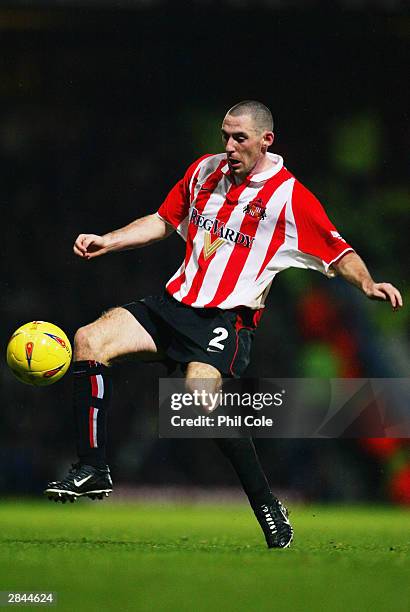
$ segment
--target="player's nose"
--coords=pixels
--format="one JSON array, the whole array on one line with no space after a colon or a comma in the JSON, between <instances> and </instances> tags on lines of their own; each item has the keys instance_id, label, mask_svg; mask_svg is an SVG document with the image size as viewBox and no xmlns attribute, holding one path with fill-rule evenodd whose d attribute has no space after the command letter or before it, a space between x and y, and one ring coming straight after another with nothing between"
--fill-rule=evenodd
<instances>
[{"instance_id":1,"label":"player's nose","mask_svg":"<svg viewBox=\"0 0 410 612\"><path fill-rule=\"evenodd\" d=\"M233 138L231 137L227 139L225 145L225 149L226 153L230 153L234 152L235 149L234 144L235 142Z\"/></svg>"}]
</instances>

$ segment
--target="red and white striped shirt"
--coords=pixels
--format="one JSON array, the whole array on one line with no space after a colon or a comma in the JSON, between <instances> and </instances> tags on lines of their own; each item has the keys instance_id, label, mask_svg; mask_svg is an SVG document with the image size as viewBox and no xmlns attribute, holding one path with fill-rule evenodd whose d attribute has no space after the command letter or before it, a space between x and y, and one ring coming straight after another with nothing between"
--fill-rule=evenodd
<instances>
[{"instance_id":1,"label":"red and white striped shirt","mask_svg":"<svg viewBox=\"0 0 410 612\"><path fill-rule=\"evenodd\" d=\"M289 267L312 268L330 276L335 274L328 268L347 252L353 250L344 240L330 221L317 198L295 179L283 165L283 159L278 155L267 153L274 165L266 171L252 175L238 186L231 177L226 154L206 155L191 165L184 176L172 189L156 214L173 226L186 242L185 259L165 288L176 300L193 307L231 309L244 306L254 309L262 308L276 273Z\"/></svg>"}]
</instances>

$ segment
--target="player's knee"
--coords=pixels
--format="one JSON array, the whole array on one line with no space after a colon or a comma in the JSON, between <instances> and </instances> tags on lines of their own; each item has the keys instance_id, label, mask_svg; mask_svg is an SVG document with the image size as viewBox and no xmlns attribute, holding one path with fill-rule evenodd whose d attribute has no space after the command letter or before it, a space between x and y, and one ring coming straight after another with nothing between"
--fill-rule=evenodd
<instances>
[{"instance_id":1,"label":"player's knee","mask_svg":"<svg viewBox=\"0 0 410 612\"><path fill-rule=\"evenodd\" d=\"M89 336L87 331L87 327L80 327L75 334L74 339L74 349L77 351L82 351L89 348Z\"/></svg>"},{"instance_id":2,"label":"player's knee","mask_svg":"<svg viewBox=\"0 0 410 612\"><path fill-rule=\"evenodd\" d=\"M191 368L190 372L191 376L187 376L185 380L185 388L186 392L192 395L196 398L195 407L205 414L210 414L217 406L219 402L217 397L220 389L222 380L219 374L214 376L210 376L210 371L205 372L211 377L207 378L203 377L205 373L204 370Z\"/></svg>"},{"instance_id":3,"label":"player's knee","mask_svg":"<svg viewBox=\"0 0 410 612\"><path fill-rule=\"evenodd\" d=\"M82 359L92 359L101 360L101 344L98 338L98 334L91 324L78 329L74 337L74 347L75 359L79 360Z\"/></svg>"},{"instance_id":4,"label":"player's knee","mask_svg":"<svg viewBox=\"0 0 410 612\"><path fill-rule=\"evenodd\" d=\"M193 393L198 391L198 382L196 379L190 378L186 378L185 381L185 391L190 394L194 394Z\"/></svg>"}]
</instances>

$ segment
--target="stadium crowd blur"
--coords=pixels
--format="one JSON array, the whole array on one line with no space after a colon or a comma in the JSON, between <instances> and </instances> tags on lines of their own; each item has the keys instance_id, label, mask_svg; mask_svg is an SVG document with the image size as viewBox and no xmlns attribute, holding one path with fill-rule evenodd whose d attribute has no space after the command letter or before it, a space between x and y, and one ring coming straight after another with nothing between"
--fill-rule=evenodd
<instances>
[{"instance_id":1,"label":"stadium crowd blur","mask_svg":"<svg viewBox=\"0 0 410 612\"><path fill-rule=\"evenodd\" d=\"M410 32L409 21L399 12L370 15L364 11L342 12L318 21L316 12L275 10L262 3L238 3L233 17L231 5L197 2L187 15L162 2L140 10L1 10L0 99L0 137L3 271L1 343L4 348L13 329L35 318L55 322L72 337L76 328L96 318L102 310L159 291L180 263L184 246L177 236L148 248L84 263L72 255L72 243L80 232L103 233L156 210L167 192L192 160L204 153L220 151L219 126L225 110L240 99L259 98L273 109L277 134L274 150L284 156L287 167L318 195L338 229L368 263L376 279L390 281L402 290L407 307L394 315L386 305L366 301L358 291L339 280L330 281L313 272L288 270L275 280L254 348L249 377L400 377L408 375L408 290L404 273L408 267L408 186L405 181L408 144L408 93L405 88L405 68ZM157 377L167 375L164 366L132 363L115 371L116 396L111 415L110 458L115 480L133 486L236 487L235 479L210 440L158 440L156 393ZM384 499L410 503L410 445L404 440L264 440L256 441L273 487L305 499L326 501ZM63 472L74 457L69 375L53 388L27 388L13 379L4 362L1 367L0 454L2 461L0 494L38 494L46 480ZM269 35L260 38L261 23Z\"/></svg>"}]
</instances>

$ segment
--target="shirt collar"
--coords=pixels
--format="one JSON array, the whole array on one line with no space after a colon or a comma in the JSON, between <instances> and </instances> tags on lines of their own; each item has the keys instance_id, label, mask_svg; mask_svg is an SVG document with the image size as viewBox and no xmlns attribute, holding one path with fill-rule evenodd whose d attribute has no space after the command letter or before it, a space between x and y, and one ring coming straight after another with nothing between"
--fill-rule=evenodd
<instances>
[{"instance_id":1,"label":"shirt collar","mask_svg":"<svg viewBox=\"0 0 410 612\"><path fill-rule=\"evenodd\" d=\"M265 181L270 178L277 174L283 167L284 162L283 158L279 155L267 152L267 155L273 163L274 165L262 172L256 174L250 175L246 178L249 182L256 183ZM226 163L221 170L225 175L229 175L230 171L228 163Z\"/></svg>"}]
</instances>

